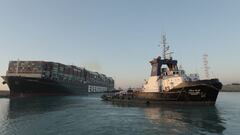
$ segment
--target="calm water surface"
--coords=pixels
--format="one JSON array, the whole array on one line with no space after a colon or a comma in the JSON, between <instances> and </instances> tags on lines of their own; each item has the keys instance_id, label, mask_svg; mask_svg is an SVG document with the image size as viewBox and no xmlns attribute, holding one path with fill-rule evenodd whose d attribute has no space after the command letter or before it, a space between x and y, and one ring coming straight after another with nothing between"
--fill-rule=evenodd
<instances>
[{"instance_id":1,"label":"calm water surface","mask_svg":"<svg viewBox=\"0 0 240 135\"><path fill-rule=\"evenodd\" d=\"M240 93L220 93L218 100L215 106L178 106L174 105L150 106L136 106L112 104L101 100L99 95L63 97L41 97L13 99L0 98L0 134L3 135L79 135L131 135L135 134L140 135L179 134L185 135L187 134L234 134L238 135L240 132Z\"/></svg>"}]
</instances>

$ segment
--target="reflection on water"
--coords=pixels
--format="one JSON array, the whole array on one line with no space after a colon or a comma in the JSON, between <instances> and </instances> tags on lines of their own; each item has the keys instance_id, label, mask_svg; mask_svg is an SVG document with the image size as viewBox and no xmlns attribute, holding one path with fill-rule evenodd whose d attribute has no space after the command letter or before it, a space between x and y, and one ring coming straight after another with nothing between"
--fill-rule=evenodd
<instances>
[{"instance_id":1,"label":"reflection on water","mask_svg":"<svg viewBox=\"0 0 240 135\"><path fill-rule=\"evenodd\" d=\"M60 97L36 97L20 98L12 99L10 100L9 113L9 117L11 118L20 117L25 115L29 115L42 114L51 112L64 110L68 108L76 107L80 107L79 106L78 102L80 102L79 100L75 100L74 97L64 97L58 96Z\"/></svg>"},{"instance_id":2,"label":"reflection on water","mask_svg":"<svg viewBox=\"0 0 240 135\"><path fill-rule=\"evenodd\" d=\"M5 98L0 98L0 120L2 120L6 119L8 114L9 108L9 99Z\"/></svg>"},{"instance_id":3,"label":"reflection on water","mask_svg":"<svg viewBox=\"0 0 240 135\"><path fill-rule=\"evenodd\" d=\"M32 97L24 98L6 99L0 98L0 134L3 135L3 134L10 135L20 134L24 135L31 134L45 134L46 127L44 126L50 123L52 123L49 125L57 125L56 121L62 120L60 119L62 118L57 116L61 115L64 112L70 108L70 109L82 107L83 107L87 106L83 104L78 104L82 102L82 98L76 97L62 97L58 96L60 97ZM67 118L69 117L69 114L64 114L64 117ZM59 118L55 119L52 117L55 116ZM58 130L56 126L56 129L52 128L55 130L53 131Z\"/></svg>"},{"instance_id":4,"label":"reflection on water","mask_svg":"<svg viewBox=\"0 0 240 135\"><path fill-rule=\"evenodd\" d=\"M128 108L126 107L139 107L143 109L144 115L145 117L152 125L153 126L151 130L157 132L168 134L210 134L208 133L217 134L223 134L226 128L225 127L226 121L221 115L216 107L217 106L199 105L185 105L187 106L181 105L175 105L171 104L167 105L141 105L122 103L111 103L115 106Z\"/></svg>"},{"instance_id":5,"label":"reflection on water","mask_svg":"<svg viewBox=\"0 0 240 135\"><path fill-rule=\"evenodd\" d=\"M87 96L53 97L40 97L9 99L0 98L0 135L46 135L59 134L70 135L74 134L103 135L127 135L137 134L140 135L173 134L183 135L188 134L235 134L239 133L239 125L240 108L238 95L234 94L222 94L217 103L216 106L190 106L163 105L157 106L118 104L113 104L109 102L101 101L100 96Z\"/></svg>"},{"instance_id":6,"label":"reflection on water","mask_svg":"<svg viewBox=\"0 0 240 135\"><path fill-rule=\"evenodd\" d=\"M154 107L145 108L144 111L146 116L149 120L151 123L162 126L163 125L170 130L174 130L176 131L181 128L181 132L185 130L185 132L188 132L189 128L190 127L199 129L200 134L201 133L213 133L222 134L225 129L224 124L224 119L220 117L219 113L216 107L214 106L178 106L172 105L168 106Z\"/></svg>"},{"instance_id":7,"label":"reflection on water","mask_svg":"<svg viewBox=\"0 0 240 135\"><path fill-rule=\"evenodd\" d=\"M8 123L7 118L8 120L9 105L9 99L5 98L0 98L0 128L3 132L4 131L7 129L5 128Z\"/></svg>"}]
</instances>

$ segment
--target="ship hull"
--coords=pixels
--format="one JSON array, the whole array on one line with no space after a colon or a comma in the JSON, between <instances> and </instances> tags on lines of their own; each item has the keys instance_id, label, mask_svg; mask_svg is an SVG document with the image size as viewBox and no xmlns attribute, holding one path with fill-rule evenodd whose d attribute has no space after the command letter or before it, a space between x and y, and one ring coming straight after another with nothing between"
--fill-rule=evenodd
<instances>
[{"instance_id":1,"label":"ship hull","mask_svg":"<svg viewBox=\"0 0 240 135\"><path fill-rule=\"evenodd\" d=\"M44 95L77 95L86 94L90 92L89 90L89 86L101 87L105 87L103 86L87 83L83 83L85 82L79 83L68 82L49 80L37 78L22 77L12 76L5 76L3 77L2 77L8 85L10 90L10 97L27 96L32 96L37 95L35 96Z\"/></svg>"},{"instance_id":2,"label":"ship hull","mask_svg":"<svg viewBox=\"0 0 240 135\"><path fill-rule=\"evenodd\" d=\"M221 87L222 84L216 80L205 80L203 81L195 82L191 82L183 84L169 91L165 92L130 92L122 94L108 95L103 95L102 98L103 100L115 102L130 103L135 103L156 104L163 104L167 103L180 104L215 104L219 92L222 86Z\"/></svg>"}]
</instances>

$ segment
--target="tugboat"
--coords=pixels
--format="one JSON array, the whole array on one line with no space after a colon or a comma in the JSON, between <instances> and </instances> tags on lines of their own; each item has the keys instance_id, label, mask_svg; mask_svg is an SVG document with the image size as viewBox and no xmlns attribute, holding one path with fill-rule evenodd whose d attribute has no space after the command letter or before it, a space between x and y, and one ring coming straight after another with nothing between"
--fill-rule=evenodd
<instances>
[{"instance_id":1,"label":"tugboat","mask_svg":"<svg viewBox=\"0 0 240 135\"><path fill-rule=\"evenodd\" d=\"M102 99L106 101L119 102L126 102L150 104L178 103L183 104L193 103L202 104L215 104L218 94L222 87L222 84L217 78L211 79L200 80L198 74L194 74L186 75L184 70L178 67L177 60L173 60L171 56L172 52L169 52L169 47L166 43L166 35L162 35L162 41L161 43L163 47L163 56L155 58L151 61L152 69L150 78L146 81L141 90L136 91L130 90L123 92L116 93L112 95L106 94L102 96Z\"/></svg>"}]
</instances>

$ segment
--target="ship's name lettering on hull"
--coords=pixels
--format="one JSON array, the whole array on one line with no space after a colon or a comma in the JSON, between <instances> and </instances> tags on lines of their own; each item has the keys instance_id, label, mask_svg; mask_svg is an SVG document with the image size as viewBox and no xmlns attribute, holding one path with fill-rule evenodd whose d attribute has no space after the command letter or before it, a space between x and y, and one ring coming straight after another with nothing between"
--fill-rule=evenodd
<instances>
[{"instance_id":1,"label":"ship's name lettering on hull","mask_svg":"<svg viewBox=\"0 0 240 135\"><path fill-rule=\"evenodd\" d=\"M200 95L201 90L199 89L190 89L189 91L188 89L188 94L193 95Z\"/></svg>"}]
</instances>

